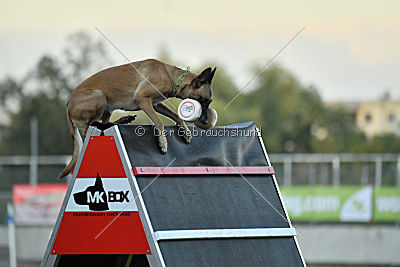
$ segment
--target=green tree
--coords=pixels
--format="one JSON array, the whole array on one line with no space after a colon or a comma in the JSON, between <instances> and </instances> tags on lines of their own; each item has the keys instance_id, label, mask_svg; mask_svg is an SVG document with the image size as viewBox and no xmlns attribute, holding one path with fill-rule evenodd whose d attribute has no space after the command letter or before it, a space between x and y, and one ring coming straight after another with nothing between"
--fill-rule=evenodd
<instances>
[{"instance_id":1,"label":"green tree","mask_svg":"<svg viewBox=\"0 0 400 267\"><path fill-rule=\"evenodd\" d=\"M30 154L30 118L35 115L38 119L39 139L39 154L67 154L71 152L72 144L66 121L65 108L65 102L58 98L42 92L34 96L25 98L20 104L22 108L16 113L12 114L10 119L11 123L4 131L2 141L0 144L0 150L2 154Z\"/></svg>"},{"instance_id":2,"label":"green tree","mask_svg":"<svg viewBox=\"0 0 400 267\"><path fill-rule=\"evenodd\" d=\"M277 152L310 152L312 149L312 137L310 133L311 127L316 121L319 114L323 111L324 107L322 102L314 87L303 87L296 78L292 74L275 63L266 71L261 74L258 78L257 84L254 90L243 97L246 101L244 103L247 107L257 110L259 122L261 126L263 135L270 151Z\"/></svg>"},{"instance_id":3,"label":"green tree","mask_svg":"<svg viewBox=\"0 0 400 267\"><path fill-rule=\"evenodd\" d=\"M277 64L273 64L253 81L254 89L247 93L240 94L233 102L226 107L229 102L238 95L239 91L232 78L218 62L206 62L201 68L190 70L197 74L206 67L217 66L218 69L213 80L213 101L211 105L218 113L218 125L227 125L250 120L254 121L261 128L264 139L270 152L398 152L400 148L400 138L394 135L384 135L368 139L356 126L353 118L343 110L326 107L315 87L302 85L293 74ZM33 69L21 81L9 76L0 81L0 110L9 117L9 125L0 129L0 154L29 154L29 119L35 115L39 120L40 142L39 148L41 154L63 154L70 153L73 147L68 132L65 113L66 103L70 93L76 86L91 74L109 66L110 62L102 42L95 40L85 33L77 33L69 37L62 57L58 58L45 54ZM176 63L166 49L161 47L160 58L184 68L181 64ZM152 123L143 112L139 110L135 124ZM112 121L125 114L121 110L113 113ZM179 99L168 99L177 108ZM165 124L173 124L170 120L161 116ZM252 73L257 74L260 69L256 67Z\"/></svg>"},{"instance_id":4,"label":"green tree","mask_svg":"<svg viewBox=\"0 0 400 267\"><path fill-rule=\"evenodd\" d=\"M373 137L367 144L364 148L364 152L372 153L374 152L378 152L395 153L399 153L400 149L400 138L397 136L393 134L383 134L385 135L377 136Z\"/></svg>"},{"instance_id":5,"label":"green tree","mask_svg":"<svg viewBox=\"0 0 400 267\"><path fill-rule=\"evenodd\" d=\"M254 110L247 113L257 120L257 124L261 125L263 136L270 152L299 152L306 153L317 152L321 153L326 152L361 152L367 140L365 136L356 126L351 116L342 110L329 108L324 104L317 91L313 86L303 86L294 75L277 64L273 64L258 77L257 84L254 90L238 99L243 102L237 101L243 106L238 110ZM259 72L256 68L255 73Z\"/></svg>"},{"instance_id":6,"label":"green tree","mask_svg":"<svg viewBox=\"0 0 400 267\"><path fill-rule=\"evenodd\" d=\"M353 153L361 152L367 141L366 137L356 126L353 118L342 109L326 108L325 109L318 118L318 124L326 129L327 133L325 138L315 138L312 140L313 146L312 152L323 153L355 152Z\"/></svg>"},{"instance_id":7,"label":"green tree","mask_svg":"<svg viewBox=\"0 0 400 267\"><path fill-rule=\"evenodd\" d=\"M39 132L39 154L70 154L73 147L67 126L66 117L66 103L71 91L92 71L110 63L103 45L100 41L93 40L90 36L84 33L77 33L68 37L67 45L61 58L57 59L49 55L44 55L38 62L34 69L29 72L24 78L19 81L11 77L7 77L0 82L0 105L3 111L9 118L9 126L1 128L0 154L28 154L30 146L30 118L34 116L38 118Z\"/></svg>"}]
</instances>

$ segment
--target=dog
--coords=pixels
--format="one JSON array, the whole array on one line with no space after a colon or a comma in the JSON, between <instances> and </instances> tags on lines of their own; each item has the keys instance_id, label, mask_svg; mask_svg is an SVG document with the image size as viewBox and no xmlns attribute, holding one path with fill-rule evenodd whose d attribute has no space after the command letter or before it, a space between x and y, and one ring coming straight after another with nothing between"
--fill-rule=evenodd
<instances>
[{"instance_id":1,"label":"dog","mask_svg":"<svg viewBox=\"0 0 400 267\"><path fill-rule=\"evenodd\" d=\"M127 111L143 110L153 123L158 131L158 144L162 153L167 153L167 141L164 130L164 126L156 112L161 114L173 120L183 133L183 137L186 143L190 143L191 137L191 132L177 114L161 102L172 97L183 99L189 98L197 100L202 105L202 111L199 121L204 125L208 124L208 108L212 100L212 82L216 69L207 68L198 75L181 69L154 59L148 59L106 69L91 76L74 89L67 104L67 119L70 133L74 142L74 149L71 161L65 169L60 172L59 178L63 178L73 170L82 146L82 141L78 129L83 129L83 137L85 137L89 126L100 119L102 123L110 123L109 119L113 110L120 109ZM113 123L124 124L134 121L135 116L125 116Z\"/></svg>"}]
</instances>

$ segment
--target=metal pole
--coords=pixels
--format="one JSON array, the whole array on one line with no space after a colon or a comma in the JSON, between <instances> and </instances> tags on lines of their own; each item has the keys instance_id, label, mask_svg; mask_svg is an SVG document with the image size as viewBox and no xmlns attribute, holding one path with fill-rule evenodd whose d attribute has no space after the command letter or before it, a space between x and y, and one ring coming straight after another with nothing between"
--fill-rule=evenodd
<instances>
[{"instance_id":1,"label":"metal pole","mask_svg":"<svg viewBox=\"0 0 400 267\"><path fill-rule=\"evenodd\" d=\"M400 155L397 160L397 173L396 182L396 186L400 188Z\"/></svg>"},{"instance_id":2,"label":"metal pole","mask_svg":"<svg viewBox=\"0 0 400 267\"><path fill-rule=\"evenodd\" d=\"M9 257L10 267L16 267L17 265L16 252L15 230L14 219L14 211L12 203L7 203L7 219L8 229Z\"/></svg>"},{"instance_id":3,"label":"metal pole","mask_svg":"<svg viewBox=\"0 0 400 267\"><path fill-rule=\"evenodd\" d=\"M328 164L324 163L320 164L321 181L321 185L328 185L329 183L329 179L328 175L329 177L328 170Z\"/></svg>"},{"instance_id":4,"label":"metal pole","mask_svg":"<svg viewBox=\"0 0 400 267\"><path fill-rule=\"evenodd\" d=\"M291 155L289 155L284 158L284 179L283 183L285 187L293 185L292 184L292 160Z\"/></svg>"},{"instance_id":5,"label":"metal pole","mask_svg":"<svg viewBox=\"0 0 400 267\"><path fill-rule=\"evenodd\" d=\"M333 175L333 179L332 183L334 187L339 187L340 185L340 158L338 155L334 157L332 161Z\"/></svg>"},{"instance_id":6,"label":"metal pole","mask_svg":"<svg viewBox=\"0 0 400 267\"><path fill-rule=\"evenodd\" d=\"M308 180L309 178L309 185L311 186L315 186L316 182L316 169L314 164L310 164L309 167L308 171L309 173Z\"/></svg>"},{"instance_id":7,"label":"metal pole","mask_svg":"<svg viewBox=\"0 0 400 267\"><path fill-rule=\"evenodd\" d=\"M381 156L377 156L375 162L375 187L378 188L381 186L382 180L382 158Z\"/></svg>"},{"instance_id":8,"label":"metal pole","mask_svg":"<svg viewBox=\"0 0 400 267\"><path fill-rule=\"evenodd\" d=\"M365 186L366 185L368 184L369 168L368 162L364 163L362 163L361 168L361 184Z\"/></svg>"},{"instance_id":9,"label":"metal pole","mask_svg":"<svg viewBox=\"0 0 400 267\"><path fill-rule=\"evenodd\" d=\"M29 183L34 186L37 185L38 179L38 122L36 117L35 116L31 118L30 123L30 153L31 151L30 160L30 170Z\"/></svg>"}]
</instances>

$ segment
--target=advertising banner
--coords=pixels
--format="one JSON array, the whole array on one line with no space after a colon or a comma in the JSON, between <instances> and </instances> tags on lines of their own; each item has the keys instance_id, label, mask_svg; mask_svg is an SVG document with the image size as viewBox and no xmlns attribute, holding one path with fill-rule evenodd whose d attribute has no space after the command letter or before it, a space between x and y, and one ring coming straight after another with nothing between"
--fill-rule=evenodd
<instances>
[{"instance_id":1,"label":"advertising banner","mask_svg":"<svg viewBox=\"0 0 400 267\"><path fill-rule=\"evenodd\" d=\"M13 186L13 200L15 212L15 223L19 225L53 225L56 220L68 187L68 184L45 184L34 186L22 184Z\"/></svg>"},{"instance_id":2,"label":"advertising banner","mask_svg":"<svg viewBox=\"0 0 400 267\"><path fill-rule=\"evenodd\" d=\"M346 222L370 222L373 218L373 187L369 186L363 187L359 186L337 187L339 188L329 187L318 187L297 186L293 187L282 187L281 189L286 207L292 220L295 221L315 221Z\"/></svg>"},{"instance_id":3,"label":"advertising banner","mask_svg":"<svg viewBox=\"0 0 400 267\"><path fill-rule=\"evenodd\" d=\"M400 221L400 188L392 187L382 187L374 189L374 221L379 222L391 222Z\"/></svg>"}]
</instances>

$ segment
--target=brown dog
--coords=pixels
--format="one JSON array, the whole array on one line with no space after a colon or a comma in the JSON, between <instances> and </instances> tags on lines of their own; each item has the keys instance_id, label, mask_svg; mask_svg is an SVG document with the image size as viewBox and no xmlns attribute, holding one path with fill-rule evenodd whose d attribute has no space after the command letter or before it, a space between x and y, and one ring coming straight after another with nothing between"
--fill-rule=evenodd
<instances>
[{"instance_id":1,"label":"brown dog","mask_svg":"<svg viewBox=\"0 0 400 267\"><path fill-rule=\"evenodd\" d=\"M156 112L171 118L185 133L183 137L188 144L191 139L190 131L178 115L161 102L170 97L184 98L191 98L199 101L202 107L202 113L199 121L203 124L208 124L208 107L212 100L212 90L211 83L216 69L206 68L199 76L189 72L185 75L185 71L174 66L152 59L146 60L105 69L93 75L84 81L73 91L67 104L67 116L70 133L74 141L74 150L72 160L64 170L59 174L59 178L63 178L70 173L75 166L82 145L82 141L77 128L81 128L85 137L89 126L92 122L100 120L104 123L109 123L109 119L113 110L120 109L127 111L143 110L152 121L160 133L158 139L161 152L167 153L167 141L162 123ZM126 116L113 123L119 124L129 123L134 120L135 116Z\"/></svg>"}]
</instances>

